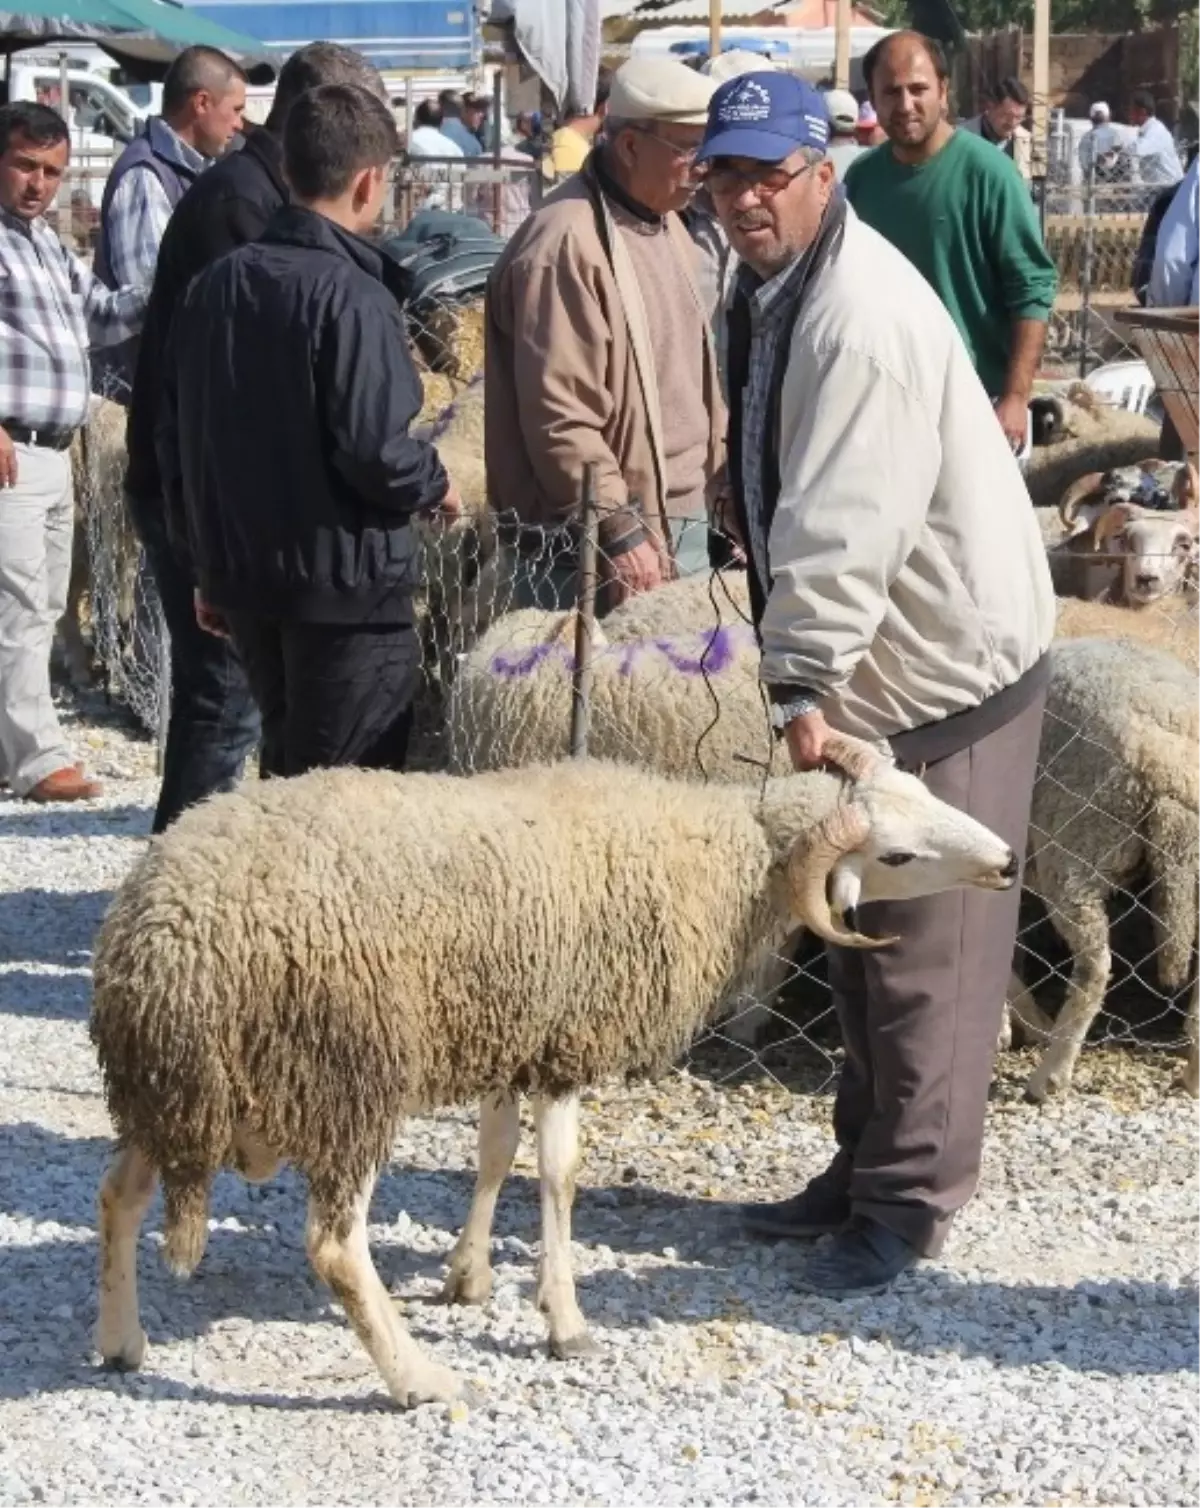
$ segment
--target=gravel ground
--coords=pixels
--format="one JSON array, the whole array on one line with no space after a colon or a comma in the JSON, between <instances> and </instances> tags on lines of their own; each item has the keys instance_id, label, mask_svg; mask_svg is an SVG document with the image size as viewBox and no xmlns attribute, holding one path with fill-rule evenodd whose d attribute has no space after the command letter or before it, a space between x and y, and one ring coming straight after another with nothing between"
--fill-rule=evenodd
<instances>
[{"instance_id":1,"label":"gravel ground","mask_svg":"<svg viewBox=\"0 0 1200 1508\"><path fill-rule=\"evenodd\" d=\"M921 1266L886 1296L835 1305L789 1287L801 1253L742 1241L728 1203L747 1194L782 1195L820 1166L828 1148L828 1094L792 1094L766 1076L719 1086L720 1055L700 1054L688 1075L595 1097L584 1115L587 1152L575 1222L581 1299L603 1351L594 1362L550 1363L532 1296L538 1205L528 1140L501 1203L496 1240L497 1293L485 1310L446 1309L432 1302L470 1190L473 1126L469 1112L411 1123L375 1196L373 1242L380 1271L422 1343L473 1381L475 1403L398 1414L303 1255L303 1191L289 1175L255 1190L228 1177L216 1187L209 1253L190 1284L173 1282L157 1260L157 1213L142 1240L143 1318L152 1342L145 1372L126 1378L97 1371L88 1340L94 1309L94 1196L111 1134L86 1033L90 939L110 893L141 848L155 788L149 749L115 730L78 725L75 734L110 786L103 802L48 812L0 799L0 1502L310 1503L1188 1503L1197 1501L1196 1113L1192 1103L1167 1093L1171 1059L1096 1049L1085 1057L1072 1101L1039 1111L1019 1101L1028 1059L1005 1056L991 1116L983 1182L941 1263Z\"/></svg>"}]
</instances>

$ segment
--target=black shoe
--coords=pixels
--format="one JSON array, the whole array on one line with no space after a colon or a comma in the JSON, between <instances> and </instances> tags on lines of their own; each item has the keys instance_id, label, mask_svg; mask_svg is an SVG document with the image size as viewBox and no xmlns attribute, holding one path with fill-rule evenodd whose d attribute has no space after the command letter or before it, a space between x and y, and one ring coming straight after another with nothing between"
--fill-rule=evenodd
<instances>
[{"instance_id":1,"label":"black shoe","mask_svg":"<svg viewBox=\"0 0 1200 1508\"><path fill-rule=\"evenodd\" d=\"M875 1294L886 1290L898 1276L920 1260L920 1253L894 1232L866 1216L857 1215L846 1228L812 1254L795 1284L805 1292L836 1298Z\"/></svg>"},{"instance_id":2,"label":"black shoe","mask_svg":"<svg viewBox=\"0 0 1200 1508\"><path fill-rule=\"evenodd\" d=\"M812 1239L840 1231L851 1216L849 1196L844 1191L830 1190L815 1179L799 1194L790 1199L778 1202L742 1204L740 1208L743 1230L761 1237Z\"/></svg>"}]
</instances>

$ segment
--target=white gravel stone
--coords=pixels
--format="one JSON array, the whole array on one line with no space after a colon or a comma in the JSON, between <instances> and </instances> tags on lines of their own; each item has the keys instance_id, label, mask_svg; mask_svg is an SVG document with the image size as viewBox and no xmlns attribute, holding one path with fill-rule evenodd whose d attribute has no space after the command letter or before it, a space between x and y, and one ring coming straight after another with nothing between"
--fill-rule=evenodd
<instances>
[{"instance_id":1,"label":"white gravel stone","mask_svg":"<svg viewBox=\"0 0 1200 1508\"><path fill-rule=\"evenodd\" d=\"M829 1153L829 1094L788 1094L767 1075L722 1087L697 1072L589 1097L576 1225L580 1298L603 1349L593 1362L551 1363L532 1301L539 1211L528 1135L497 1216L496 1295L484 1310L447 1309L432 1301L470 1190L474 1116L469 1109L406 1125L374 1201L372 1234L378 1267L423 1345L474 1383L472 1406L395 1412L337 1308L304 1261L302 1187L292 1174L258 1189L224 1176L215 1189L210 1247L194 1280L179 1285L161 1267L155 1211L140 1247L144 1318L152 1343L144 1373L128 1378L99 1372L88 1349L95 1286L95 1191L111 1139L86 1029L90 940L111 891L143 845L155 791L150 748L104 725L76 729L109 790L94 806L46 811L0 799L0 1503L495 1503L680 1504L1180 1504L1197 1501L1196 1117L1191 1103L1167 1095L1169 1059L1098 1049L1085 1054L1074 1099L1039 1110L1021 1104L1017 1087L1028 1063L1012 1055L1000 1067L981 1191L959 1222L943 1261L918 1268L888 1294L835 1305L790 1286L803 1252L743 1241L729 1203L791 1192Z\"/></svg>"}]
</instances>

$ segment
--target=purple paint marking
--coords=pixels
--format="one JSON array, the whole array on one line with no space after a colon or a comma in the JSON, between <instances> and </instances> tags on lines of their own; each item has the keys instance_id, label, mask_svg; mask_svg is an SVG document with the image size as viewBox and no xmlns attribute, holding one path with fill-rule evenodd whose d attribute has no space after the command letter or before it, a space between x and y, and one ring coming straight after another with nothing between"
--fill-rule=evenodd
<instances>
[{"instance_id":1,"label":"purple paint marking","mask_svg":"<svg viewBox=\"0 0 1200 1508\"><path fill-rule=\"evenodd\" d=\"M732 665L740 648L753 642L753 631L743 625L717 628L707 633L676 640L661 637L605 647L598 652L597 660L608 656L614 661L617 674L628 678L650 655L661 655L676 672L686 677L721 674ZM489 673L504 680L524 678L534 673L551 657L560 661L569 673L575 666L573 651L559 639L516 651L498 651L488 664ZM683 646L697 644L696 652L689 652Z\"/></svg>"}]
</instances>

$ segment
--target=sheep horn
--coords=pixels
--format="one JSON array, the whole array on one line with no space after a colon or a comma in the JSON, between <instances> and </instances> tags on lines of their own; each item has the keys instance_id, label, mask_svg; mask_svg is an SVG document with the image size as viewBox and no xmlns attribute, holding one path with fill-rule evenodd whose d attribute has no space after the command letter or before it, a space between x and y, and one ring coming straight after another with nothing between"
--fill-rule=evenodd
<instances>
[{"instance_id":1,"label":"sheep horn","mask_svg":"<svg viewBox=\"0 0 1200 1508\"><path fill-rule=\"evenodd\" d=\"M1096 521L1093 528L1093 538L1094 548L1097 553L1103 553L1110 537L1125 527L1134 519L1141 516L1141 510L1131 504L1121 503L1108 508Z\"/></svg>"},{"instance_id":2,"label":"sheep horn","mask_svg":"<svg viewBox=\"0 0 1200 1508\"><path fill-rule=\"evenodd\" d=\"M1084 475L1071 485L1061 499L1059 505L1059 516L1065 527L1070 530L1074 528L1079 510L1083 503L1100 490L1104 473L1096 472Z\"/></svg>"},{"instance_id":3,"label":"sheep horn","mask_svg":"<svg viewBox=\"0 0 1200 1508\"><path fill-rule=\"evenodd\" d=\"M823 756L826 761L834 765L855 781L867 780L875 776L883 769L888 767L888 763L879 751L866 742L848 735L834 732L830 734L825 741Z\"/></svg>"},{"instance_id":4,"label":"sheep horn","mask_svg":"<svg viewBox=\"0 0 1200 1508\"><path fill-rule=\"evenodd\" d=\"M869 819L861 807L843 802L797 841L790 856L787 870L793 908L797 919L817 935L840 946L869 949L891 945L897 938L873 939L843 926L834 915L827 896L828 878L839 859L859 848L869 834Z\"/></svg>"}]
</instances>

